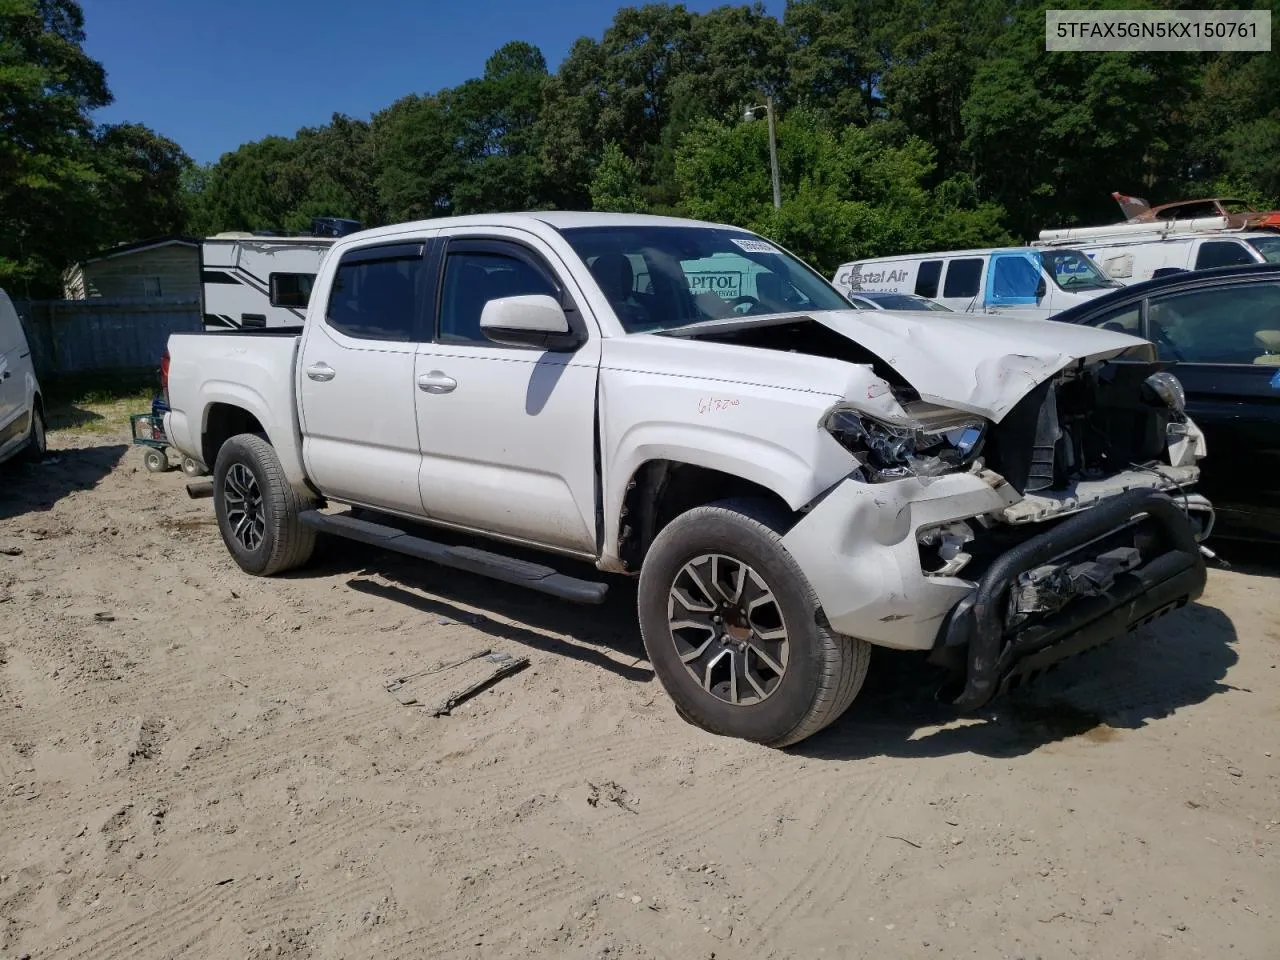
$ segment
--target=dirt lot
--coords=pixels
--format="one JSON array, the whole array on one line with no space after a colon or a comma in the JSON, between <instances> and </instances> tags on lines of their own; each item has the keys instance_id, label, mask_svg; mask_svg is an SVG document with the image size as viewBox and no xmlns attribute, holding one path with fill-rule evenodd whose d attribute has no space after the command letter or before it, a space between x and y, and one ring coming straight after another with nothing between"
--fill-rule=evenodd
<instances>
[{"instance_id":1,"label":"dirt lot","mask_svg":"<svg viewBox=\"0 0 1280 960\"><path fill-rule=\"evenodd\" d=\"M218 540L210 502L186 499L181 474L148 475L116 426L53 434L55 463L0 470L0 958L395 957L746 958L818 957L1265 958L1280 956L1280 604L1274 571L1214 572L1203 601L1128 640L1073 662L991 714L960 722L935 705L913 657L879 656L863 697L838 725L787 753L709 736L680 721L647 667L625 588L604 609L574 608L473 577L333 543L305 573L267 582L240 574ZM400 704L382 688L385 680L484 647L531 656L532 664L442 719Z\"/></svg>"}]
</instances>

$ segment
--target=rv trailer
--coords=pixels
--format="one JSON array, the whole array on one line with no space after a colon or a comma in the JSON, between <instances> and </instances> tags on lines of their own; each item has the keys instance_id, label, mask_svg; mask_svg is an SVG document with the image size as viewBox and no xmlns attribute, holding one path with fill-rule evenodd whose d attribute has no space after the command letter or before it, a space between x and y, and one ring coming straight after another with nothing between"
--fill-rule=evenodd
<instances>
[{"instance_id":1,"label":"rv trailer","mask_svg":"<svg viewBox=\"0 0 1280 960\"><path fill-rule=\"evenodd\" d=\"M228 231L206 238L201 243L202 314L206 329L231 329L294 326L302 324L312 285L322 259L336 239L331 237L280 237Z\"/></svg>"}]
</instances>

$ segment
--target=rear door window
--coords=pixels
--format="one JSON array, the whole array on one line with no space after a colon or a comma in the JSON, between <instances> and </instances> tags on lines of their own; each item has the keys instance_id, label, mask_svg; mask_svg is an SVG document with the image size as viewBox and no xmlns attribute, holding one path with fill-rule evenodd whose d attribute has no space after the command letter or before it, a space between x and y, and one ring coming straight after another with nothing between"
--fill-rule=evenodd
<instances>
[{"instance_id":1,"label":"rear door window","mask_svg":"<svg viewBox=\"0 0 1280 960\"><path fill-rule=\"evenodd\" d=\"M980 280L984 261L981 257L950 260L947 269L943 296L948 298L973 297L978 295L980 288Z\"/></svg>"},{"instance_id":2,"label":"rear door window","mask_svg":"<svg viewBox=\"0 0 1280 960\"><path fill-rule=\"evenodd\" d=\"M407 342L420 340L419 321L423 287L426 277L423 259L424 244L418 242L355 249L344 254L337 268L329 296L326 315L327 323L337 331L357 339Z\"/></svg>"}]
</instances>

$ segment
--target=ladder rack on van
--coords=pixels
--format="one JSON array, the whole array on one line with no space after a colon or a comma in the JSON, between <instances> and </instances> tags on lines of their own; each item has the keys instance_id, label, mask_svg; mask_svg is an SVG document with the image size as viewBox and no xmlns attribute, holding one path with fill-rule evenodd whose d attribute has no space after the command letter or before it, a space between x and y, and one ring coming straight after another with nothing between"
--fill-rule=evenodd
<instances>
[{"instance_id":1,"label":"ladder rack on van","mask_svg":"<svg viewBox=\"0 0 1280 960\"><path fill-rule=\"evenodd\" d=\"M1040 247L1047 246L1070 245L1084 241L1114 239L1118 240L1167 239L1180 235L1229 234L1244 232L1243 228L1231 227L1226 217L1206 217L1196 219L1116 224L1094 227L1088 227L1042 230L1032 245Z\"/></svg>"}]
</instances>

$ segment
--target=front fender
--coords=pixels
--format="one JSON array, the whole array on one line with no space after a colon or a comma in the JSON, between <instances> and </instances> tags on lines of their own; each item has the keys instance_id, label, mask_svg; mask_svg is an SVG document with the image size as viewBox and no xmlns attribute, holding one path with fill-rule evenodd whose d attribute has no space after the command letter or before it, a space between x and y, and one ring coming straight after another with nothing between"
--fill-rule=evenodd
<instances>
[{"instance_id":1,"label":"front fender","mask_svg":"<svg viewBox=\"0 0 1280 960\"><path fill-rule=\"evenodd\" d=\"M850 456L813 423L809 428L813 443L806 444L798 439L789 447L774 439L718 426L653 421L632 426L617 440L607 474L604 549L605 560L615 558L622 523L621 510L629 483L645 462L668 461L714 470L749 481L777 494L791 509L797 510L814 500L857 465Z\"/></svg>"}]
</instances>

